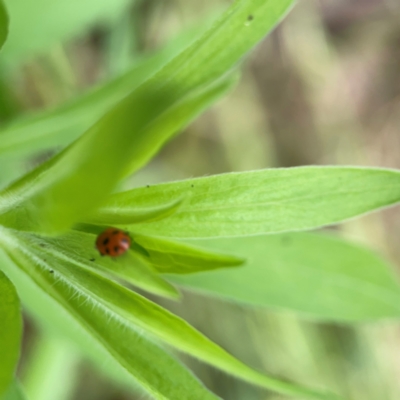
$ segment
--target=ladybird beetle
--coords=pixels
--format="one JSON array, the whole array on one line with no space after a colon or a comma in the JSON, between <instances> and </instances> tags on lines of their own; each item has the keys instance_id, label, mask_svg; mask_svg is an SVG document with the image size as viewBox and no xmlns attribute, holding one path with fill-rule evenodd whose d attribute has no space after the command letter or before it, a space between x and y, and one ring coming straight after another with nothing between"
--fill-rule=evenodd
<instances>
[{"instance_id":1,"label":"ladybird beetle","mask_svg":"<svg viewBox=\"0 0 400 400\"><path fill-rule=\"evenodd\" d=\"M131 239L127 233L119 229L115 228L108 228L98 235L96 242L96 247L102 256L108 255L106 256L116 257L121 255L125 253L130 247L131 243Z\"/></svg>"}]
</instances>

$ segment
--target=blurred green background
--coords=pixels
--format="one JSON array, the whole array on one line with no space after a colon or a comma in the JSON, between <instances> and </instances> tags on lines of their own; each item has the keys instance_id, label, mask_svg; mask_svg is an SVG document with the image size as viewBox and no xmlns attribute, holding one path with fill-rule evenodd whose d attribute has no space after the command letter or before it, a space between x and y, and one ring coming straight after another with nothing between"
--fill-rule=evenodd
<instances>
[{"instance_id":1,"label":"blurred green background","mask_svg":"<svg viewBox=\"0 0 400 400\"><path fill-rule=\"evenodd\" d=\"M280 26L253 51L244 65L242 78L237 88L169 143L147 167L126 182L125 188L164 181L235 171L304 165L358 165L400 168L400 5L398 0L302 0ZM22 114L53 108L126 71L135 63L183 33L190 36L213 18L231 2L219 0L186 1L180 0L153 1L103 0L57 1L41 0L28 7L26 1L5 1L12 15L20 15L19 19L12 20L11 33L0 60L0 121L5 124ZM351 326L315 323L292 314L248 308L185 292L182 303L161 302L247 364L280 377L317 386L326 386L354 400L400 400L400 325L392 321ZM148 399L145 395L121 387L106 376L107 365L93 366L69 343L45 336L27 315L22 359L19 373L30 400L125 400ZM381 252L396 265L400 265L400 213L398 207L348 222L335 229L349 240L363 243ZM183 358L208 387L226 400L276 400L285 398L252 387L187 357ZM7 160L0 172L0 182L28 170L50 156L54 151L45 151L34 156ZM25 19L29 17L35 22L27 27ZM24 34L13 35L13 28Z\"/></svg>"}]
</instances>

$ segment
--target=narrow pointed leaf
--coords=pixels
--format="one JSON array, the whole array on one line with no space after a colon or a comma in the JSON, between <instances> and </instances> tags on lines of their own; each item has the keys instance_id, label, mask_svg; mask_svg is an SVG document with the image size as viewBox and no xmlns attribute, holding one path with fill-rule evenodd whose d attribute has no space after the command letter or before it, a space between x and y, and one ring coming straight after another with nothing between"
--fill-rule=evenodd
<instances>
[{"instance_id":1,"label":"narrow pointed leaf","mask_svg":"<svg viewBox=\"0 0 400 400\"><path fill-rule=\"evenodd\" d=\"M165 400L187 399L194 400L216 400L217 397L205 389L199 381L185 368L165 351L131 325L125 322L110 308L85 293L76 286L74 282L67 279L58 272L50 273L49 265L40 258L32 259L33 253L28 255L20 253L19 248L15 248L8 254L16 264L11 272L15 281L23 287L28 285L30 289L26 295L34 304L37 300L28 294L40 293L39 297L46 296L48 302L57 302L61 312L71 318L74 324L86 333L96 345L99 351L105 353L119 363L122 367L128 371L138 384L156 399ZM9 246L13 243L8 240Z\"/></svg>"},{"instance_id":2,"label":"narrow pointed leaf","mask_svg":"<svg viewBox=\"0 0 400 400\"><path fill-rule=\"evenodd\" d=\"M173 281L189 289L200 291L206 295L222 297L227 299L252 305L289 310L314 318L333 321L364 321L400 317L400 287L398 278L394 276L391 266L383 259L369 250L352 244L330 235L301 233L288 233L284 234L238 238L192 241L213 250L225 251L243 257L247 257L248 261L242 268L199 273L191 276L174 276Z\"/></svg>"},{"instance_id":3,"label":"narrow pointed leaf","mask_svg":"<svg viewBox=\"0 0 400 400\"><path fill-rule=\"evenodd\" d=\"M167 203L185 193L186 199L178 211L168 219L135 225L135 231L141 234L181 238L229 237L311 229L340 222L372 211L398 203L400 199L400 172L395 170L354 167L300 167L296 168L259 170L250 172L225 174L152 186L151 191L141 188L113 195L108 200L104 207L126 208L146 206L151 207Z\"/></svg>"},{"instance_id":4,"label":"narrow pointed leaf","mask_svg":"<svg viewBox=\"0 0 400 400\"><path fill-rule=\"evenodd\" d=\"M140 288L158 295L175 299L180 297L179 291L167 281L161 277L145 257L133 251L129 251L126 257L121 260L118 270L116 274L130 283Z\"/></svg>"},{"instance_id":5,"label":"narrow pointed leaf","mask_svg":"<svg viewBox=\"0 0 400 400\"><path fill-rule=\"evenodd\" d=\"M238 266L243 264L244 259L226 254L209 251L199 246L193 246L182 242L147 236L135 235L133 240L143 247L149 255L150 260L160 273L172 273L185 274L208 270Z\"/></svg>"},{"instance_id":6,"label":"narrow pointed leaf","mask_svg":"<svg viewBox=\"0 0 400 400\"><path fill-rule=\"evenodd\" d=\"M170 92L170 88L160 90L160 96L162 96L165 90L176 98L174 104L171 97L171 107L149 126L136 142L135 153L131 158L131 162L126 170L126 176L136 171L148 162L173 135L186 126L205 109L219 98L228 92L237 82L238 74L229 74L209 84L207 83L203 86L196 87L190 92L185 92L181 93L179 87ZM139 89L138 96L141 89L145 93L153 82L151 79L149 84L145 85ZM159 85L156 81L154 84ZM177 96L180 92L181 96Z\"/></svg>"},{"instance_id":7,"label":"narrow pointed leaf","mask_svg":"<svg viewBox=\"0 0 400 400\"><path fill-rule=\"evenodd\" d=\"M333 399L337 397L327 393L315 391L282 381L262 374L243 364L192 327L188 323L152 302L133 292L88 270L77 268L72 268L61 260L52 259L48 261L55 270L54 274L58 275L72 286L74 291L87 302L106 308L124 322L129 322L170 345L248 382L283 394L296 395L306 399ZM22 240L25 251L30 253L34 257L40 257L40 251L37 247L29 246L27 235L22 236L16 232L17 240ZM59 285L54 284L58 289Z\"/></svg>"},{"instance_id":8,"label":"narrow pointed leaf","mask_svg":"<svg viewBox=\"0 0 400 400\"><path fill-rule=\"evenodd\" d=\"M226 73L234 68L244 55L250 51L262 38L266 36L285 15L293 4L295 0L236 0L204 34L173 59L161 70L141 87L136 92L147 91L149 87L158 87L160 94L166 90L169 94L172 88L177 101L221 79ZM128 172L134 172L146 164L156 151L148 152L148 143L142 142L138 151L142 156L138 159L133 159ZM158 137L158 148L177 130L173 129L167 134Z\"/></svg>"},{"instance_id":9,"label":"narrow pointed leaf","mask_svg":"<svg viewBox=\"0 0 400 400\"><path fill-rule=\"evenodd\" d=\"M0 271L0 322L0 373L0 397L5 393L13 380L14 375L20 353L20 349L22 333L22 320L19 300L14 286L2 271Z\"/></svg>"}]
</instances>

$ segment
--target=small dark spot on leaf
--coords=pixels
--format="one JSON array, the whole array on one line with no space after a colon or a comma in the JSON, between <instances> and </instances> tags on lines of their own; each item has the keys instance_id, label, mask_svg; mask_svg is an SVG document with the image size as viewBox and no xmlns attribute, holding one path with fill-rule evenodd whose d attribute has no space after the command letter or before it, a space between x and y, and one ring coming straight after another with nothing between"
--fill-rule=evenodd
<instances>
[{"instance_id":1,"label":"small dark spot on leaf","mask_svg":"<svg viewBox=\"0 0 400 400\"><path fill-rule=\"evenodd\" d=\"M147 188L150 188L150 185L146 185Z\"/></svg>"},{"instance_id":2,"label":"small dark spot on leaf","mask_svg":"<svg viewBox=\"0 0 400 400\"><path fill-rule=\"evenodd\" d=\"M105 238L103 241L103 245L107 245L109 242L109 238Z\"/></svg>"},{"instance_id":3,"label":"small dark spot on leaf","mask_svg":"<svg viewBox=\"0 0 400 400\"><path fill-rule=\"evenodd\" d=\"M250 21L251 21L255 18L254 17L253 15L248 15L248 16L247 20Z\"/></svg>"},{"instance_id":4,"label":"small dark spot on leaf","mask_svg":"<svg viewBox=\"0 0 400 400\"><path fill-rule=\"evenodd\" d=\"M191 184L192 189L194 186L194 184Z\"/></svg>"},{"instance_id":5,"label":"small dark spot on leaf","mask_svg":"<svg viewBox=\"0 0 400 400\"><path fill-rule=\"evenodd\" d=\"M45 247L45 244L43 243L38 244L42 247Z\"/></svg>"},{"instance_id":6,"label":"small dark spot on leaf","mask_svg":"<svg viewBox=\"0 0 400 400\"><path fill-rule=\"evenodd\" d=\"M91 262L95 261L95 258L91 258L90 261L93 261Z\"/></svg>"},{"instance_id":7,"label":"small dark spot on leaf","mask_svg":"<svg viewBox=\"0 0 400 400\"><path fill-rule=\"evenodd\" d=\"M49 270L50 273L54 273L54 270Z\"/></svg>"}]
</instances>

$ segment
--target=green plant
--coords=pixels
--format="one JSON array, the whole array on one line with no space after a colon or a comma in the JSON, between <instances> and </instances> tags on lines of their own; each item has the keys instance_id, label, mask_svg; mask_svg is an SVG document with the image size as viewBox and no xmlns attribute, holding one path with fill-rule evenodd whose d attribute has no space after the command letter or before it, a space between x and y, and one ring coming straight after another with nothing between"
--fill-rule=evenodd
<instances>
[{"instance_id":1,"label":"green plant","mask_svg":"<svg viewBox=\"0 0 400 400\"><path fill-rule=\"evenodd\" d=\"M400 316L400 292L398 284L383 261L369 251L352 245L332 236L296 232L333 224L400 201L400 173L392 170L349 167L312 167L264 170L200 178L113 193L118 182L145 165L165 142L230 89L237 80L237 62L276 25L293 4L291 0L238 0L202 35L182 50L158 54L141 62L123 76L65 106L38 116L21 118L3 129L0 147L1 156L19 155L63 145L63 150L37 168L8 185L0 193L0 242L2 249L1 268L13 283L26 308L52 330L57 325L95 359L105 359L121 374L127 371L130 377L156 399L217 399L196 378L159 344L165 343L248 382L280 393L307 399L340 399L336 395L279 380L257 372L236 359L181 319L149 300L117 282L117 278L152 293L174 299L179 297L179 285L213 296L217 295L245 303L292 310L325 320L350 322ZM0 332L1 353L7 351L7 362L1 365L0 392L14 390L13 375L18 356L21 327L18 298L10 281L1 274L2 301L0 315L7 328ZM106 226L117 226L129 231L134 243L128 254L115 261L97 256L93 247L96 236ZM0 30L0 42L4 42L7 30ZM0 12L2 26L6 26L5 12ZM265 269L262 260L267 257L272 261Z\"/></svg>"}]
</instances>

